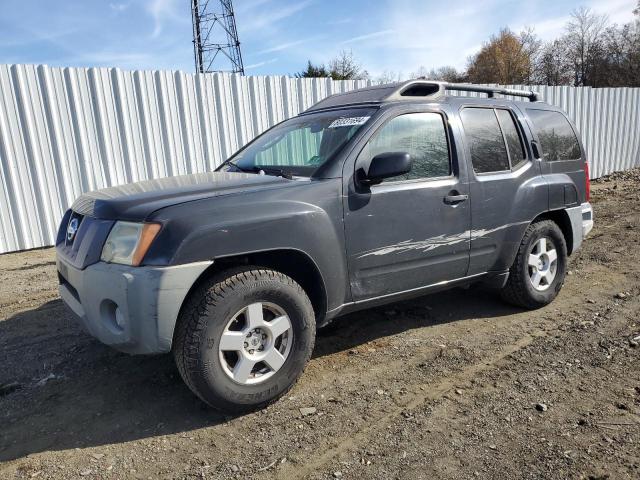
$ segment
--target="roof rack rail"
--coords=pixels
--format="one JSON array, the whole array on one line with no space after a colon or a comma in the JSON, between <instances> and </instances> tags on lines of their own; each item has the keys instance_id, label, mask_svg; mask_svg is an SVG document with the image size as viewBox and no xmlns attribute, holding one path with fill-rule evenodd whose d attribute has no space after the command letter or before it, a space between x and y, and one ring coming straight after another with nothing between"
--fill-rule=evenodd
<instances>
[{"instance_id":1,"label":"roof rack rail","mask_svg":"<svg viewBox=\"0 0 640 480\"><path fill-rule=\"evenodd\" d=\"M487 93L489 98L494 98L495 94L524 97L528 98L532 102L539 101L539 93L534 91L520 90L510 89L498 87L483 86L477 85L465 84L445 83L444 86L445 90L456 91L464 91L482 93Z\"/></svg>"}]
</instances>

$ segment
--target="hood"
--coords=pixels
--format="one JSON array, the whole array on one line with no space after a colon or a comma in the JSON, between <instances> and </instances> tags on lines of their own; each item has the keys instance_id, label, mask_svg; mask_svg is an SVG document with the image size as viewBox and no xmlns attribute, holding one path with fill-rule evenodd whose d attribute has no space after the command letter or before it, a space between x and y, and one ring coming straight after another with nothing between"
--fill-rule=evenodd
<instances>
[{"instance_id":1,"label":"hood","mask_svg":"<svg viewBox=\"0 0 640 480\"><path fill-rule=\"evenodd\" d=\"M266 186L284 185L292 181L279 177L254 174L230 172L206 172L144 181L92 191L82 195L74 202L71 208L80 214L102 219L142 221L156 210L181 203L234 193L260 189Z\"/></svg>"}]
</instances>

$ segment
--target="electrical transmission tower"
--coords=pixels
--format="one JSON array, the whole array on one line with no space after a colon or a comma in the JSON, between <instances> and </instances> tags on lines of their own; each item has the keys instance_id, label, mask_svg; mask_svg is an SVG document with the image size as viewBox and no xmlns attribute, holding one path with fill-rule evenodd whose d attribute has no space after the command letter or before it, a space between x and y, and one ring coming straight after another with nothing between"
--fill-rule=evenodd
<instances>
[{"instance_id":1,"label":"electrical transmission tower","mask_svg":"<svg viewBox=\"0 0 640 480\"><path fill-rule=\"evenodd\" d=\"M192 0L192 12L194 53L196 71L202 73L227 71L244 74L244 70L232 4L232 0Z\"/></svg>"}]
</instances>

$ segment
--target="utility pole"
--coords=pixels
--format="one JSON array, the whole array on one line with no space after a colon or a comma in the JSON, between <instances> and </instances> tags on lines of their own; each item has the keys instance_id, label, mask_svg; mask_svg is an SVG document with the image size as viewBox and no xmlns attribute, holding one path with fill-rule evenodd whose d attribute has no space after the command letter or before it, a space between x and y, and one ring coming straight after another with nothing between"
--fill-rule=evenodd
<instances>
[{"instance_id":1,"label":"utility pole","mask_svg":"<svg viewBox=\"0 0 640 480\"><path fill-rule=\"evenodd\" d=\"M245 74L232 4L232 0L192 0L192 11L193 37L195 64L196 71L200 73L219 72L228 72Z\"/></svg>"}]
</instances>

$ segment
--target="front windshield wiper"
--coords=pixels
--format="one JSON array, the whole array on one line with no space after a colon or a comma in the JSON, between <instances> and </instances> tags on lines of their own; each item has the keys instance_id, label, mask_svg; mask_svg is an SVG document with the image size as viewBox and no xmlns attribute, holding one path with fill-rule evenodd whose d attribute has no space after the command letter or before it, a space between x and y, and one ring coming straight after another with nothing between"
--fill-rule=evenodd
<instances>
[{"instance_id":1,"label":"front windshield wiper","mask_svg":"<svg viewBox=\"0 0 640 480\"><path fill-rule=\"evenodd\" d=\"M264 174L275 176L280 176L287 179L294 179L291 173L287 172L282 169L278 168L262 167L258 166L246 167L242 167L235 163L229 162L228 164L241 171L247 173L256 173L260 174L261 171Z\"/></svg>"}]
</instances>

